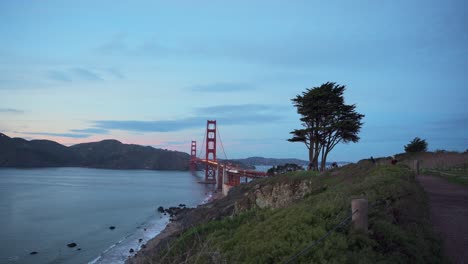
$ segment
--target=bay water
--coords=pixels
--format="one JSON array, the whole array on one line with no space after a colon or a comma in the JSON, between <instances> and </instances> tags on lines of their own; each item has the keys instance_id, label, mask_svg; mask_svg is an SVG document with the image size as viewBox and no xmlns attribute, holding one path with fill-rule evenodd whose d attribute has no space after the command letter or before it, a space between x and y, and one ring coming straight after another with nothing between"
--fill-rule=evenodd
<instances>
[{"instance_id":1,"label":"bay water","mask_svg":"<svg viewBox=\"0 0 468 264\"><path fill-rule=\"evenodd\" d=\"M57 263L123 263L130 254L130 249L136 250L162 230L169 221L168 217L156 211L159 206L168 207L184 204L188 207L195 207L206 200L210 193L211 186L200 184L201 176L194 176L189 172L137 170L116 170L77 168L4 169L0 170L0 263L22 263L26 264ZM76 247L71 248L66 245L72 243L77 243ZM109 229L112 225L116 229Z\"/></svg>"}]
</instances>

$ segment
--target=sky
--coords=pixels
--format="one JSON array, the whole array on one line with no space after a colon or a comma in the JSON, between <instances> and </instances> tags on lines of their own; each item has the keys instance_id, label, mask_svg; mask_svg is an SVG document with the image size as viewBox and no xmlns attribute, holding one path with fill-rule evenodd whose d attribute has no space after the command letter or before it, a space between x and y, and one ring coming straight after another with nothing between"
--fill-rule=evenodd
<instances>
[{"instance_id":1,"label":"sky","mask_svg":"<svg viewBox=\"0 0 468 264\"><path fill-rule=\"evenodd\" d=\"M305 144L288 142L289 132L302 127L291 99L306 90L330 81L346 85L345 100L347 104L355 104L358 112L365 115L359 143L339 144L329 155L329 161L356 161L364 158L387 156L403 152L403 146L416 137L427 140L430 150L446 150L465 151L468 147L468 16L468 2L463 0L434 1L430 0L280 1L87 1L51 1L1 0L0 5L0 131L11 137L52 140L67 145L113 138L121 142L189 152L191 140L197 140L200 147L206 128L206 120L217 120L217 126L224 150L218 148L218 158L243 158L253 156L308 159Z\"/></svg>"}]
</instances>

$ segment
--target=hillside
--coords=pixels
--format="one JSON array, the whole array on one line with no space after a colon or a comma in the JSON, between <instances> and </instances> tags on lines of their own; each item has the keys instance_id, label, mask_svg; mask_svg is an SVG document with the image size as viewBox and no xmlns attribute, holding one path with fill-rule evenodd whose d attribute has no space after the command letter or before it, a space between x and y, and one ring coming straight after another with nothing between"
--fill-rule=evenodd
<instances>
[{"instance_id":1,"label":"hillside","mask_svg":"<svg viewBox=\"0 0 468 264\"><path fill-rule=\"evenodd\" d=\"M12 138L0 133L0 167L20 167L24 168L37 167L85 167L115 169L140 169L163 170L188 170L189 158L188 154L181 152L156 149L152 147L129 144L124 144L116 140L105 140L97 142L79 144L68 147L52 141L46 140L33 140L29 141L21 138Z\"/></svg>"},{"instance_id":2,"label":"hillside","mask_svg":"<svg viewBox=\"0 0 468 264\"><path fill-rule=\"evenodd\" d=\"M372 164L368 159L357 163L330 170L320 175L312 172L298 172L280 175L256 181L236 187L225 197L194 209L184 209L179 213L163 235L152 240L138 253L138 257L130 259L129 263L286 263L290 258L322 237L350 214L350 200L357 197L365 197L370 202L368 235L353 231L348 224L339 227L320 243L295 259L294 263L445 263L440 243L432 231L425 193L415 180L414 173L405 165Z\"/></svg>"}]
</instances>

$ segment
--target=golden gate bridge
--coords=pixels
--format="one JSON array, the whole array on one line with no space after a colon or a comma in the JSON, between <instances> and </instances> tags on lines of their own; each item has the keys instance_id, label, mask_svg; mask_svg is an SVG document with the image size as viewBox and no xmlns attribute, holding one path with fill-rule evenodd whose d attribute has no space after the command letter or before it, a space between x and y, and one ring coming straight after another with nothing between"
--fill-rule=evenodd
<instances>
[{"instance_id":1,"label":"golden gate bridge","mask_svg":"<svg viewBox=\"0 0 468 264\"><path fill-rule=\"evenodd\" d=\"M198 165L204 165L205 176L203 181L199 183L214 184L217 190L222 191L226 195L230 188L241 184L241 179L245 179L246 183L250 179L265 177L268 175L264 172L252 170L241 169L237 166L228 162L226 157L226 161L221 161L217 159L217 125L216 120L207 120L206 131L202 145L202 149L205 147L204 157L202 159L202 150L198 156L197 155L197 142L192 140L191 144L190 165L190 170L195 175ZM220 137L221 147L223 145Z\"/></svg>"}]
</instances>

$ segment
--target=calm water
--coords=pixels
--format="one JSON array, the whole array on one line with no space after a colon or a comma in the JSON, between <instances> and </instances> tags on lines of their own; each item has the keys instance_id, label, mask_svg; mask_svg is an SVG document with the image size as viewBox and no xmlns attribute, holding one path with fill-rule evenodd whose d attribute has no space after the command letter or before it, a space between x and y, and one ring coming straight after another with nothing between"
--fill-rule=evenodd
<instances>
[{"instance_id":1,"label":"calm water","mask_svg":"<svg viewBox=\"0 0 468 264\"><path fill-rule=\"evenodd\" d=\"M129 256L129 248L139 248L139 238L143 239L143 243L163 229L169 219L155 210L161 205L165 207L176 206L182 203L193 207L201 203L207 196L208 186L196 183L201 179L186 172L134 170L115 170L72 168L47 168L45 169L0 169L0 263L109 263L122 263L125 258ZM68 248L67 244L73 242L79 244L74 248ZM116 226L115 230L110 230L109 226ZM34 251L39 253L35 255L29 255Z\"/></svg>"}]
</instances>

